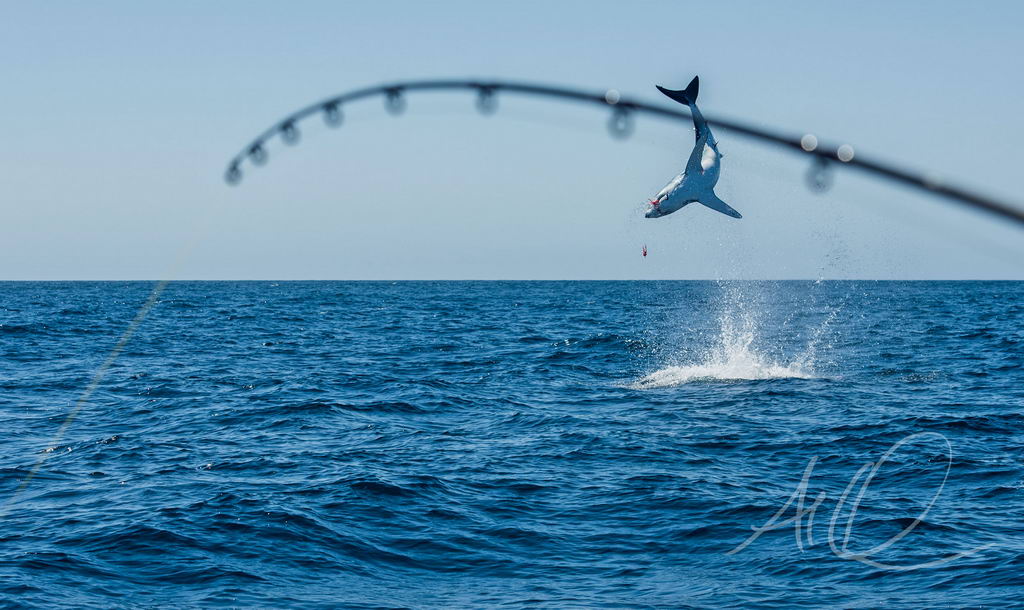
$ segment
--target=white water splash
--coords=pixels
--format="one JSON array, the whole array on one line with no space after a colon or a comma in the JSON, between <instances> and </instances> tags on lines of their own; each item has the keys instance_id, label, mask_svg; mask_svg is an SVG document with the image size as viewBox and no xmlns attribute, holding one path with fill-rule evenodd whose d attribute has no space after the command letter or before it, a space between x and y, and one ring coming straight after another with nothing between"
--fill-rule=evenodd
<instances>
[{"instance_id":1,"label":"white water splash","mask_svg":"<svg viewBox=\"0 0 1024 610\"><path fill-rule=\"evenodd\" d=\"M813 371L805 368L799 363L785 365L763 360L756 354L748 352L729 356L728 358L695 365L683 366L669 366L654 372L638 380L631 386L635 389L648 389L674 386L694 381L711 380L754 380L791 378L808 379L817 377Z\"/></svg>"},{"instance_id":2,"label":"white water splash","mask_svg":"<svg viewBox=\"0 0 1024 610\"><path fill-rule=\"evenodd\" d=\"M720 331L717 343L705 352L701 361L694 364L666 366L637 380L629 386L635 389L647 389L669 387L696 381L724 381L786 379L811 379L822 377L814 370L819 345L823 335L835 317L836 311L832 309L821 324L811 332L808 342L802 352L790 360L778 360L758 351L754 345L758 327L756 319L746 307L743 312L739 313L734 309L724 314L720 320Z\"/></svg>"}]
</instances>

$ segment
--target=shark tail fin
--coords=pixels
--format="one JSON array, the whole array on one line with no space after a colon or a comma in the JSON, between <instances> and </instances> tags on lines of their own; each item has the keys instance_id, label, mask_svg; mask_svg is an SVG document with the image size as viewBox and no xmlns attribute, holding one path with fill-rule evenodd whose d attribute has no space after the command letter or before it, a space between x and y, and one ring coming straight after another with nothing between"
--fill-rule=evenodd
<instances>
[{"instance_id":1,"label":"shark tail fin","mask_svg":"<svg viewBox=\"0 0 1024 610\"><path fill-rule=\"evenodd\" d=\"M708 195L703 196L698 201L705 206L726 215L735 218L742 218L742 215L719 198L713 192Z\"/></svg>"},{"instance_id":2,"label":"shark tail fin","mask_svg":"<svg viewBox=\"0 0 1024 610\"><path fill-rule=\"evenodd\" d=\"M685 105L692 105L696 103L699 89L699 77L695 76L685 90L670 90L657 85L657 87L662 93L674 100Z\"/></svg>"}]
</instances>

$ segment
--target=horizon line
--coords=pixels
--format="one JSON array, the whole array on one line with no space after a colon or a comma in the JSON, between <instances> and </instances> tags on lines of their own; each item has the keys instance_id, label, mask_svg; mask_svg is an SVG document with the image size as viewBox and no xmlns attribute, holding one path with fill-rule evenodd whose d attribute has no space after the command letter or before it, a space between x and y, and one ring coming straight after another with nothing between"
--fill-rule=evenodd
<instances>
[{"instance_id":1,"label":"horizon line","mask_svg":"<svg viewBox=\"0 0 1024 610\"><path fill-rule=\"evenodd\" d=\"M217 278L213 279L187 278L170 280L154 278L144 279L0 279L0 283L34 283L107 282L148 283L165 281L171 283L198 282L365 282L401 282L405 283L422 282L566 282L1024 282L1024 278L1019 279L1007 278L718 278L604 279L594 278L574 279L458 278L412 278L346 279L294 278L290 279L270 278L255 278L237 279Z\"/></svg>"}]
</instances>

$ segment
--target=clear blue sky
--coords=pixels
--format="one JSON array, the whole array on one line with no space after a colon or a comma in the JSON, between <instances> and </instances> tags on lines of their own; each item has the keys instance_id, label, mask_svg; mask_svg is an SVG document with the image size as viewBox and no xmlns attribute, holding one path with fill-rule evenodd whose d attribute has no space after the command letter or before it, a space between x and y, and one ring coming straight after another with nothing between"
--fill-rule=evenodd
<instances>
[{"instance_id":1,"label":"clear blue sky","mask_svg":"<svg viewBox=\"0 0 1024 610\"><path fill-rule=\"evenodd\" d=\"M125 2L7 2L0 6L0 109L4 146L0 147L0 279L146 279L167 276L204 279L665 278L1024 278L1024 231L847 171L826 196L812 195L804 185L805 160L719 132L724 158L719 195L745 215L739 222L694 205L661 220L643 219L641 204L683 166L693 140L685 126L642 119L631 140L613 141L604 130L606 114L590 107L503 97L495 117L476 115L469 94L412 95L405 116L390 118L375 100L347 109L345 126L333 132L311 122L299 147L271 149L271 162L231 189L220 179L227 159L263 128L300 106L349 89L405 78L480 76L565 84L661 101L653 84L680 87L700 73L704 112L854 144L857 151L933 172L1023 205L1022 180L1024 2L800 2L570 2Z\"/></svg>"}]
</instances>

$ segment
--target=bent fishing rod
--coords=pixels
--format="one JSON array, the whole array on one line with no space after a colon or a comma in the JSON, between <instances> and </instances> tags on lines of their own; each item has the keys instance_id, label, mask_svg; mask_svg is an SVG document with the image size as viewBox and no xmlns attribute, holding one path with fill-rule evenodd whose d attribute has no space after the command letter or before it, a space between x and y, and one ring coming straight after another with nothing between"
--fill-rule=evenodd
<instances>
[{"instance_id":1,"label":"bent fishing rod","mask_svg":"<svg viewBox=\"0 0 1024 610\"><path fill-rule=\"evenodd\" d=\"M643 114L690 123L692 115L686 110L655 105L624 97L614 88L599 93L561 87L528 83L491 80L425 80L398 82L360 89L336 95L291 113L258 135L229 162L224 178L230 185L238 184L242 178L242 166L247 159L253 165L262 165L268 160L268 143L278 136L285 144L294 145L300 140L299 122L320 113L328 126L336 127L342 124L344 106L363 99L381 96L390 114L399 115L406 108L406 94L415 91L467 90L476 92L476 107L482 114L493 114L497 109L498 92L543 97L602 106L612 111L607 126L613 137L626 138L633 132L635 115ZM904 169L892 163L857 154L851 144L830 145L820 142L815 134L787 134L732 120L706 117L707 123L717 128L808 156L813 161L807 177L809 185L815 191L825 191L831 185L830 170L834 167L850 167L974 209L981 210L1024 227L1024 208L980 194L970 189L949 183L938 175Z\"/></svg>"}]
</instances>

